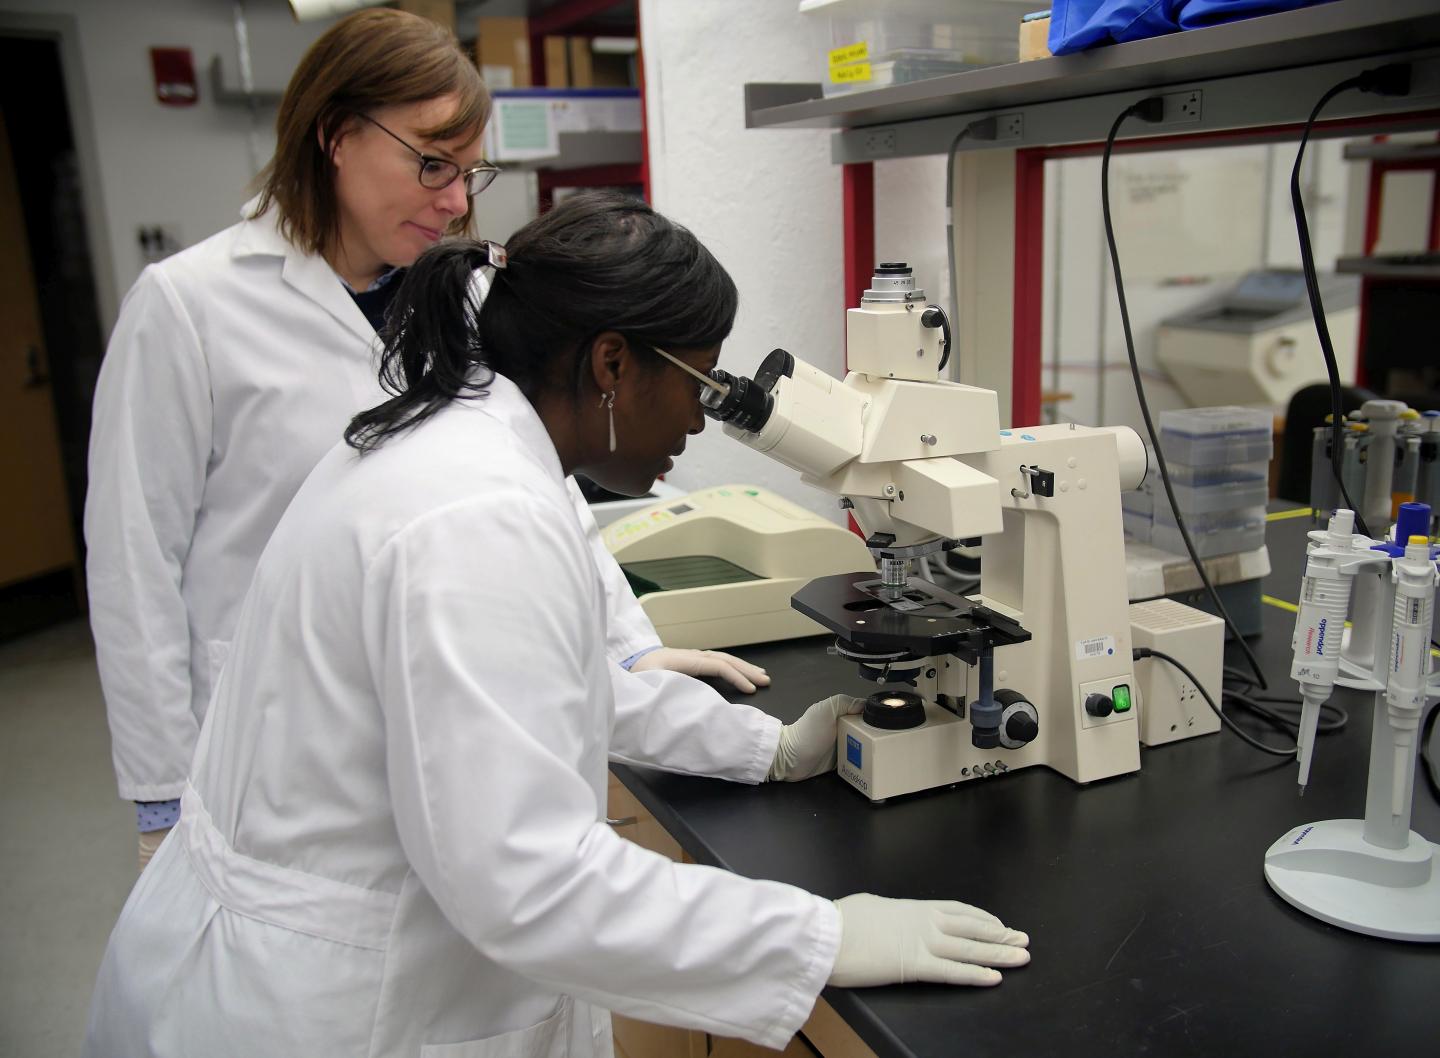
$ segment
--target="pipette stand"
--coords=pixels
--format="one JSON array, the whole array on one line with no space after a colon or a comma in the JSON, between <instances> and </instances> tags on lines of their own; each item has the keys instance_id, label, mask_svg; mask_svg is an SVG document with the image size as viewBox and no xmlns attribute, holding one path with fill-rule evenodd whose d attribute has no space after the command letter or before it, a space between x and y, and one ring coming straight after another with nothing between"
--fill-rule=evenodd
<instances>
[{"instance_id":1,"label":"pipette stand","mask_svg":"<svg viewBox=\"0 0 1440 1058\"><path fill-rule=\"evenodd\" d=\"M1356 569L1357 587L1352 595L1353 635L1375 636L1366 672L1347 659L1342 661L1339 685L1374 693L1374 702L1365 819L1330 819L1298 826L1274 843L1266 853L1264 872L1269 885L1289 904L1323 921L1364 934L1414 942L1440 942L1440 847L1410 829L1416 760L1421 739L1414 739L1402 812L1394 814L1392 794L1396 764L1395 740L1386 699L1386 682L1396 589L1387 554L1373 550L1374 560L1366 560ZM1356 611L1362 578L1372 578L1363 613ZM1427 701L1440 696L1435 674L1430 672Z\"/></svg>"}]
</instances>

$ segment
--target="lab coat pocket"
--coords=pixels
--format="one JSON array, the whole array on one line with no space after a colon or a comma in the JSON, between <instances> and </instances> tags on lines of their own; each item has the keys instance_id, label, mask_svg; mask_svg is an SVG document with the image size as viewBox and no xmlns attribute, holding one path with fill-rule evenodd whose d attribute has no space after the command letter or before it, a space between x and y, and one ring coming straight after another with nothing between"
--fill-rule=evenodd
<instances>
[{"instance_id":1,"label":"lab coat pocket","mask_svg":"<svg viewBox=\"0 0 1440 1058\"><path fill-rule=\"evenodd\" d=\"M557 1011L549 1018L531 1027L484 1039L451 1044L425 1045L421 1047L421 1058L570 1058L570 1023L572 1016L572 1000L568 997L562 997Z\"/></svg>"}]
</instances>

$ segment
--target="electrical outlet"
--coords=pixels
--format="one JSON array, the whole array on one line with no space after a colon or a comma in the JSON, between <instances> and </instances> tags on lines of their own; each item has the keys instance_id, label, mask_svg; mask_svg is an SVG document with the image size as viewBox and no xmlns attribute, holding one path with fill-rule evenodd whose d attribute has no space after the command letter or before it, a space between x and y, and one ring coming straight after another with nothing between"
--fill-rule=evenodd
<instances>
[{"instance_id":1,"label":"electrical outlet","mask_svg":"<svg viewBox=\"0 0 1440 1058\"><path fill-rule=\"evenodd\" d=\"M864 151L867 156L872 158L895 155L897 148L897 136L895 130L890 129L867 132L864 141Z\"/></svg>"},{"instance_id":2,"label":"electrical outlet","mask_svg":"<svg viewBox=\"0 0 1440 1058\"><path fill-rule=\"evenodd\" d=\"M1203 93L1199 90L1165 94L1162 98L1164 106L1162 124L1190 124L1200 122L1202 115L1202 101Z\"/></svg>"},{"instance_id":3,"label":"electrical outlet","mask_svg":"<svg viewBox=\"0 0 1440 1058\"><path fill-rule=\"evenodd\" d=\"M1022 113L1012 113L998 116L996 120L996 140L999 141L1024 138L1024 118Z\"/></svg>"}]
</instances>

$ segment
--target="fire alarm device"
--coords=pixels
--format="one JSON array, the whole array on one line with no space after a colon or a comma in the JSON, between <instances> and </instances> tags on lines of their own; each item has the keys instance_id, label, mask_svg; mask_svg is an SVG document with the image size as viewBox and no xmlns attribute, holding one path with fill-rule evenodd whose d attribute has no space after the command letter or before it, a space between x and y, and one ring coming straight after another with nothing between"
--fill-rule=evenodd
<instances>
[{"instance_id":1,"label":"fire alarm device","mask_svg":"<svg viewBox=\"0 0 1440 1058\"><path fill-rule=\"evenodd\" d=\"M198 88L192 54L190 48L156 47L150 49L156 97L160 103L173 106L188 106L198 102Z\"/></svg>"}]
</instances>

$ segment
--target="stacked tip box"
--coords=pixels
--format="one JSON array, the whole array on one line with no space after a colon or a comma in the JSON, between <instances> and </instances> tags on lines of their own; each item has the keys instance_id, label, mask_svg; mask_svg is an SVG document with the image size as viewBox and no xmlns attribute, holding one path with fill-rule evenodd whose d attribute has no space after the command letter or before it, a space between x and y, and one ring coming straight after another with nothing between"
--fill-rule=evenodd
<instances>
[{"instance_id":1,"label":"stacked tip box","mask_svg":"<svg viewBox=\"0 0 1440 1058\"><path fill-rule=\"evenodd\" d=\"M1268 467L1273 449L1271 413L1267 410L1228 406L1161 412L1159 436L1175 492L1175 509L1170 505L1156 471L1153 484L1153 517L1150 542L1156 547L1182 554L1187 553L1175 514L1178 508L1200 557L1251 551L1263 546L1268 488Z\"/></svg>"}]
</instances>

